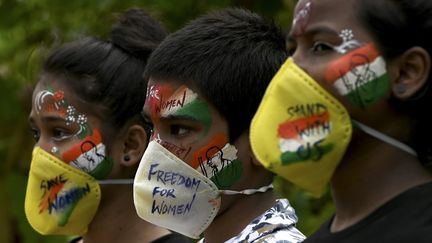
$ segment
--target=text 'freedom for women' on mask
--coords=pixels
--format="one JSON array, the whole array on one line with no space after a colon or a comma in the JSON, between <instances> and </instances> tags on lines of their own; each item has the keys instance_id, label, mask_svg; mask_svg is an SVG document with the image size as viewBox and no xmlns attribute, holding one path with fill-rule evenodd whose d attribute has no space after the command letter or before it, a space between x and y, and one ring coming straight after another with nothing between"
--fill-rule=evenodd
<instances>
[{"instance_id":1,"label":"text 'freedom for women' on mask","mask_svg":"<svg viewBox=\"0 0 432 243\"><path fill-rule=\"evenodd\" d=\"M154 140L150 142L142 158L134 180L134 203L139 217L151 223L177 232L192 238L199 238L201 234L211 223L216 216L220 207L221 201L221 194L231 195L238 194L244 194L249 195L258 192L264 192L273 187L271 185L255 189L250 189L239 191L219 190L214 182L187 164Z\"/></svg>"}]
</instances>

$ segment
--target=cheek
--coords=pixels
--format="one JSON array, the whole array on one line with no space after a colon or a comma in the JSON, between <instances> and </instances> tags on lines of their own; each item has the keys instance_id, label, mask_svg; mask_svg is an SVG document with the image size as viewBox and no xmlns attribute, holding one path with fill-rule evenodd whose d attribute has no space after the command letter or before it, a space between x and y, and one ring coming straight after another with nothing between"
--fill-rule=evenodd
<instances>
[{"instance_id":1,"label":"cheek","mask_svg":"<svg viewBox=\"0 0 432 243\"><path fill-rule=\"evenodd\" d=\"M325 71L325 81L332 86L339 96L342 96L352 104L361 108L365 108L387 96L389 92L390 88L389 76L386 67L387 66L384 60L380 55L373 43L370 43L349 53L330 63Z\"/></svg>"},{"instance_id":2,"label":"cheek","mask_svg":"<svg viewBox=\"0 0 432 243\"><path fill-rule=\"evenodd\" d=\"M223 133L219 133L214 136L209 140L205 141L204 144L195 150L189 164L194 168L196 169L206 161L210 160L215 154L222 150L225 145L228 141L227 135Z\"/></svg>"},{"instance_id":3,"label":"cheek","mask_svg":"<svg viewBox=\"0 0 432 243\"><path fill-rule=\"evenodd\" d=\"M61 159L66 163L87 173L91 175L97 179L103 179L107 177L110 173L112 169L113 165L113 160L107 156L106 146L102 141L102 137L100 131L97 129L93 129L92 133L84 138L80 140L76 140L69 146L61 152Z\"/></svg>"},{"instance_id":4,"label":"cheek","mask_svg":"<svg viewBox=\"0 0 432 243\"><path fill-rule=\"evenodd\" d=\"M51 143L44 143L39 145L41 148L55 156L60 159L62 159L61 154L62 153L61 151L63 148L59 146L57 146Z\"/></svg>"}]
</instances>

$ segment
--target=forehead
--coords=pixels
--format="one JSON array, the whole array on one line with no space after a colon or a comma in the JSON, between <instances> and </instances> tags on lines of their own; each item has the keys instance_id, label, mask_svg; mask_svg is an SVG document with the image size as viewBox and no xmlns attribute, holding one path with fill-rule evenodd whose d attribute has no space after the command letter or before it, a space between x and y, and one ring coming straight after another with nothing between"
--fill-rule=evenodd
<instances>
[{"instance_id":1,"label":"forehead","mask_svg":"<svg viewBox=\"0 0 432 243\"><path fill-rule=\"evenodd\" d=\"M54 111L61 110L60 108L64 106L67 108L68 106L72 107L81 113L92 114L91 110L94 110L92 105L87 103L82 100L62 82L58 78L52 77L42 77L35 87L33 91L32 98L32 112L37 111ZM52 108L54 107L58 109L46 109L48 108Z\"/></svg>"},{"instance_id":2,"label":"forehead","mask_svg":"<svg viewBox=\"0 0 432 243\"><path fill-rule=\"evenodd\" d=\"M40 79L40 80L36 85L33 91L32 98L33 103L37 102L37 100L38 96L42 93L48 92L49 93L62 92L63 96L63 99L72 100L71 93L67 87L60 82L58 82L58 79L52 78L44 77Z\"/></svg>"},{"instance_id":3,"label":"forehead","mask_svg":"<svg viewBox=\"0 0 432 243\"><path fill-rule=\"evenodd\" d=\"M222 117L217 110L204 96L199 93L198 89L188 86L183 83L172 81L165 82L165 81L160 82L150 79L148 84L146 101L144 107L144 111L154 122L158 122L160 118L169 119L194 120L204 124L209 127L213 119L217 117L223 118Z\"/></svg>"},{"instance_id":4,"label":"forehead","mask_svg":"<svg viewBox=\"0 0 432 243\"><path fill-rule=\"evenodd\" d=\"M168 101L166 100L174 101L173 99L177 100L178 103L181 103L185 101L198 99L203 102L208 103L205 98L201 95L199 90L196 88L174 80L165 80L161 81L152 79L150 78L147 88L146 96L146 100L145 107L151 105L155 105L155 102L159 103L163 101Z\"/></svg>"},{"instance_id":5,"label":"forehead","mask_svg":"<svg viewBox=\"0 0 432 243\"><path fill-rule=\"evenodd\" d=\"M326 26L332 28L342 28L339 26L348 27L354 27L359 24L356 20L355 5L355 0L300 0L297 4L294 13L294 20L299 20L296 22L300 22L300 26L302 23L306 29L314 28L316 26ZM293 26L293 28L298 28L298 26ZM299 23L294 24L299 26Z\"/></svg>"}]
</instances>

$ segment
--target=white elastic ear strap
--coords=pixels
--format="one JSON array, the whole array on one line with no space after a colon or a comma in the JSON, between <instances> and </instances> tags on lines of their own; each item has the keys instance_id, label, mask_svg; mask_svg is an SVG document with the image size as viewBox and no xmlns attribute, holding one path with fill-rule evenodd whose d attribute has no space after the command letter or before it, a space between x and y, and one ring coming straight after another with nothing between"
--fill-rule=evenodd
<instances>
[{"instance_id":1,"label":"white elastic ear strap","mask_svg":"<svg viewBox=\"0 0 432 243\"><path fill-rule=\"evenodd\" d=\"M352 120L352 123L357 127L367 134L380 140L391 145L400 149L416 157L417 157L417 155L416 151L407 145L395 139L375 130L374 129L363 124L355 120Z\"/></svg>"},{"instance_id":2,"label":"white elastic ear strap","mask_svg":"<svg viewBox=\"0 0 432 243\"><path fill-rule=\"evenodd\" d=\"M226 190L222 190L218 191L222 194L229 195L238 195L236 194L250 195L254 194L258 192L265 192L270 189L273 189L273 185L271 183L270 185L261 187L258 189L248 189L240 191Z\"/></svg>"}]
</instances>

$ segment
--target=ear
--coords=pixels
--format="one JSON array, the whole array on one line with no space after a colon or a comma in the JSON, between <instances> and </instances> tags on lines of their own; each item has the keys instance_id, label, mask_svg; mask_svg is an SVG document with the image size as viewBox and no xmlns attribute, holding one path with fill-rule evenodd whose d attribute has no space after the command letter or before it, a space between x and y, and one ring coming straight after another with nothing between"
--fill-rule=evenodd
<instances>
[{"instance_id":1,"label":"ear","mask_svg":"<svg viewBox=\"0 0 432 243\"><path fill-rule=\"evenodd\" d=\"M129 127L126 132L123 141L123 148L122 155L119 161L121 165L126 166L131 166L135 165L140 162L141 158L143 155L148 144L147 134L145 130L142 126L136 124Z\"/></svg>"},{"instance_id":2,"label":"ear","mask_svg":"<svg viewBox=\"0 0 432 243\"><path fill-rule=\"evenodd\" d=\"M400 56L396 62L397 63L396 78L393 79L392 88L392 92L395 97L399 99L404 100L409 98L416 94L425 84L427 82L431 67L431 58L427 51L420 47L412 47L406 51Z\"/></svg>"}]
</instances>

